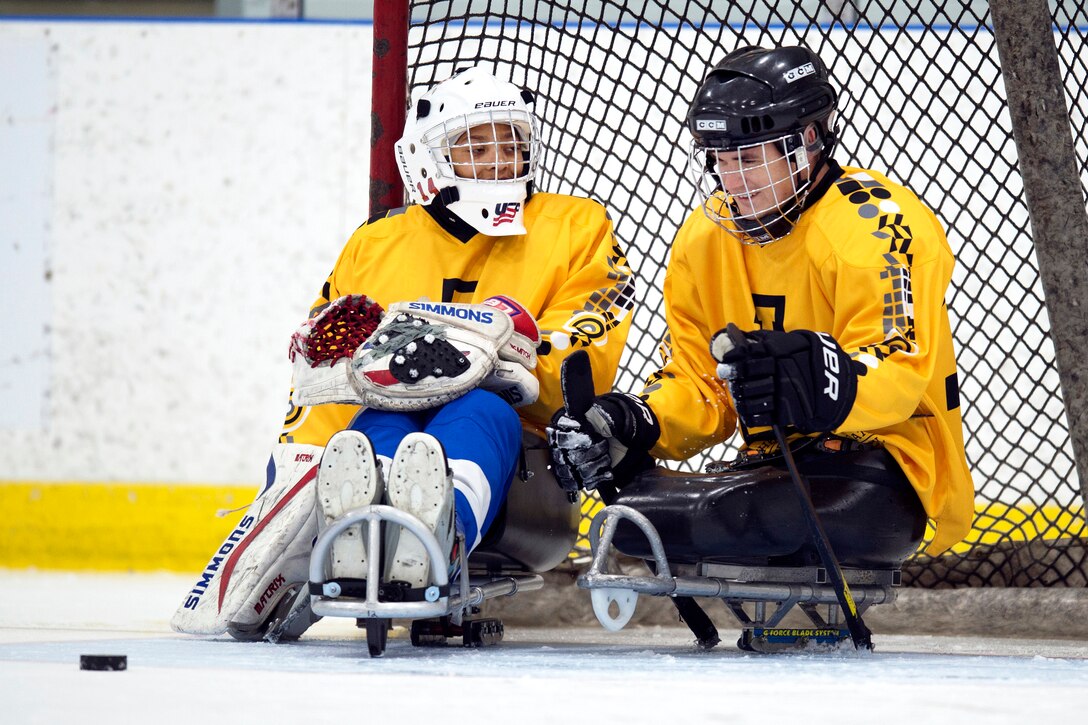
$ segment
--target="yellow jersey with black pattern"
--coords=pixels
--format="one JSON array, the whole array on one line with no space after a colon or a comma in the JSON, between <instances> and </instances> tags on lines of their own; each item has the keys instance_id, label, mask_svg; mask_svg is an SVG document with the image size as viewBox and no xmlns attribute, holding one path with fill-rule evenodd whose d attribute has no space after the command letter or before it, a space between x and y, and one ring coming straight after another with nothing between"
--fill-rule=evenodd
<instances>
[{"instance_id":1,"label":"yellow jersey with black pattern","mask_svg":"<svg viewBox=\"0 0 1088 725\"><path fill-rule=\"evenodd\" d=\"M490 237L479 233L464 242L448 233L421 207L412 205L364 223L349 239L311 310L311 317L333 300L348 294L367 294L385 307L395 302L427 298L433 301L477 303L497 294L516 299L535 317L543 335L535 372L541 387L538 401L517 410L529 428L540 432L563 403L558 374L562 360L574 350L585 349L590 355L597 393L610 391L630 327L633 304L633 276L604 206L590 199L537 192L524 209L525 236ZM330 404L308 408L291 408L279 441L323 445L332 434L346 427L359 408L355 406Z\"/></svg>"},{"instance_id":2,"label":"yellow jersey with black pattern","mask_svg":"<svg viewBox=\"0 0 1088 725\"><path fill-rule=\"evenodd\" d=\"M696 207L676 236L664 286L668 331L661 347L665 365L649 378L642 394L662 421L663 434L653 453L663 458L684 459L731 436L737 421L726 386L715 376L716 365L708 350L709 337L732 321L742 329L812 330L830 333L848 354L866 365L850 414L836 434L885 446L903 468L938 530L928 551L936 554L960 540L969 530L973 514L973 485L965 457L953 339L944 299L955 262L939 220L911 191L874 171L844 166L843 175L803 213L790 235L765 246L743 245Z\"/></svg>"}]
</instances>

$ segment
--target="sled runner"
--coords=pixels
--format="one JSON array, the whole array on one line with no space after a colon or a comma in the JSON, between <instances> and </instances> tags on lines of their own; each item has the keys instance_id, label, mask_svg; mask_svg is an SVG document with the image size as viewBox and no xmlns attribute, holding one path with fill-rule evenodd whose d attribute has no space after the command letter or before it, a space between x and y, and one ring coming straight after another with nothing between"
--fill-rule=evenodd
<instances>
[{"instance_id":1,"label":"sled runner","mask_svg":"<svg viewBox=\"0 0 1088 725\"><path fill-rule=\"evenodd\" d=\"M467 558L463 539L454 548L460 552L460 565L451 577L448 573L442 548L427 526L409 514L389 506L373 505L347 512L317 537L309 563L308 600L298 602L298 610L310 609L316 616L354 618L366 632L370 656L383 655L393 619L410 619L411 643L416 646L443 646L456 637L466 646L492 645L501 640L505 629L499 619L478 617L486 600L542 589L542 574L565 560L577 536L579 509L549 478L546 470L547 452L540 447L526 450L526 466L513 482L504 510L479 547ZM383 527L399 526L415 535L424 545L431 562L432 582L424 588L411 589L383 584L378 569L382 559ZM340 533L361 523L370 546L366 579L335 579L327 575L333 542ZM290 621L278 626L290 630ZM295 616L308 616L303 610Z\"/></svg>"}]
</instances>

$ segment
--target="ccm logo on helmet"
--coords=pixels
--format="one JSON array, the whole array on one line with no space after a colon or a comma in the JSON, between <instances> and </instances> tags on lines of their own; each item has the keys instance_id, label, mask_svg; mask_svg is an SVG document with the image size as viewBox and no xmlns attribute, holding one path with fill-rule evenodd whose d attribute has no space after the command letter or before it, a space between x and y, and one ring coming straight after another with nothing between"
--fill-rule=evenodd
<instances>
[{"instance_id":1,"label":"ccm logo on helmet","mask_svg":"<svg viewBox=\"0 0 1088 725\"><path fill-rule=\"evenodd\" d=\"M785 73L785 80L790 83L791 83L809 75L814 75L816 71L812 63L806 63L790 70Z\"/></svg>"},{"instance_id":2,"label":"ccm logo on helmet","mask_svg":"<svg viewBox=\"0 0 1088 725\"><path fill-rule=\"evenodd\" d=\"M474 107L475 109L488 108L496 108L513 106L517 104L517 102L512 100L507 100L505 101L488 101L476 103Z\"/></svg>"},{"instance_id":3,"label":"ccm logo on helmet","mask_svg":"<svg viewBox=\"0 0 1088 725\"><path fill-rule=\"evenodd\" d=\"M696 119L696 130L724 131L727 130L727 124L726 120L712 119Z\"/></svg>"}]
</instances>

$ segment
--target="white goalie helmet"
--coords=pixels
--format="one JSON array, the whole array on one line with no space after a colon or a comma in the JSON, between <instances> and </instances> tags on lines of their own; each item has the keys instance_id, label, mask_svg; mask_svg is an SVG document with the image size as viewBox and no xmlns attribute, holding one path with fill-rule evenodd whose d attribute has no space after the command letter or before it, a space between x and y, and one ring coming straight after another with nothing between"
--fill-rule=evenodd
<instances>
[{"instance_id":1,"label":"white goalie helmet","mask_svg":"<svg viewBox=\"0 0 1088 725\"><path fill-rule=\"evenodd\" d=\"M438 198L458 217L481 233L490 236L512 236L526 233L523 220L524 206L530 194L540 153L539 120L529 109L534 95L473 66L430 88L410 109L402 138L395 145L400 172L411 202L426 206Z\"/></svg>"}]
</instances>

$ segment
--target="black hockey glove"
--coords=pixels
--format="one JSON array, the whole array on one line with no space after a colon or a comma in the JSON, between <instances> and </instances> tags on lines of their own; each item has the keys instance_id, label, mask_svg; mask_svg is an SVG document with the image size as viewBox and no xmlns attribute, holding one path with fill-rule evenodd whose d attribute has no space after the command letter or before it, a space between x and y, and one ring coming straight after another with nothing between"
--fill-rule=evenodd
<instances>
[{"instance_id":1,"label":"black hockey glove","mask_svg":"<svg viewBox=\"0 0 1088 725\"><path fill-rule=\"evenodd\" d=\"M653 412L644 401L632 394L609 393L595 398L582 416L573 416L564 408L556 412L547 431L555 468L556 477L562 487L569 491L592 490L602 483L616 481L622 485L638 472L654 464L648 453L660 437L660 426Z\"/></svg>"},{"instance_id":2,"label":"black hockey glove","mask_svg":"<svg viewBox=\"0 0 1088 725\"><path fill-rule=\"evenodd\" d=\"M608 439L595 431L583 416L573 417L563 408L555 413L546 432L553 462L553 472L557 482L571 497L571 501L575 500L580 489L593 490L612 481L613 476L610 463Z\"/></svg>"},{"instance_id":3,"label":"black hockey glove","mask_svg":"<svg viewBox=\"0 0 1088 725\"><path fill-rule=\"evenodd\" d=\"M567 356L562 365L561 380L565 406L554 414L547 433L558 483L573 496L581 489L592 490L605 483L610 484L618 477L622 481L644 467L652 467L652 460L648 454L660 435L660 428L651 409L638 397L611 393L595 398L589 357L583 350Z\"/></svg>"},{"instance_id":4,"label":"black hockey glove","mask_svg":"<svg viewBox=\"0 0 1088 725\"><path fill-rule=\"evenodd\" d=\"M719 363L718 376L727 382L740 420L748 427L791 426L803 433L829 432L839 427L847 418L856 397L857 377L866 371L864 365L852 360L829 334L804 330L743 332L732 323L711 337L710 353Z\"/></svg>"}]
</instances>

